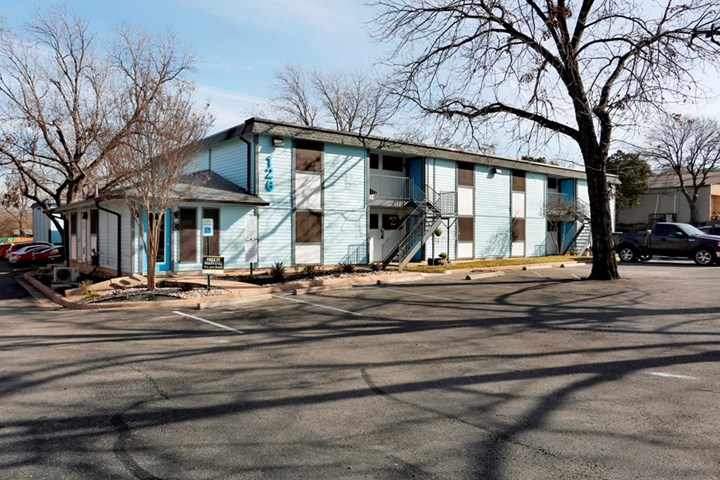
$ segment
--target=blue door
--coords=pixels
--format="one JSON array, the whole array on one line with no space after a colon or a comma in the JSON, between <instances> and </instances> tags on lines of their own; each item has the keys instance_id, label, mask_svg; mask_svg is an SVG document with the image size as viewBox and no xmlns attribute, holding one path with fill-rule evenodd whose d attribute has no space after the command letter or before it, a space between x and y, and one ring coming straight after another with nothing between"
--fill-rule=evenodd
<instances>
[{"instance_id":1,"label":"blue door","mask_svg":"<svg viewBox=\"0 0 720 480\"><path fill-rule=\"evenodd\" d=\"M411 182L419 189L411 188L410 195L411 199L418 202L422 198L415 198L423 196L419 192L424 192L423 171L424 159L420 158L412 158L407 161L408 178L409 176ZM415 255L412 260L415 261L421 261L423 257L423 247Z\"/></svg>"},{"instance_id":2,"label":"blue door","mask_svg":"<svg viewBox=\"0 0 720 480\"><path fill-rule=\"evenodd\" d=\"M572 240L574 235L574 222L564 222L559 226L560 244L560 253L564 252ZM573 203L576 195L575 190L575 179L561 179L559 182L559 189L560 193L565 194L568 201Z\"/></svg>"},{"instance_id":3,"label":"blue door","mask_svg":"<svg viewBox=\"0 0 720 480\"><path fill-rule=\"evenodd\" d=\"M169 271L171 264L171 238L172 230L171 226L172 216L170 209L166 209L160 228L158 250L156 260L156 271ZM142 258L142 265L143 271L147 271L147 257L144 248L141 243L141 249L140 254ZM143 213L143 234L147 236L147 215Z\"/></svg>"}]
</instances>

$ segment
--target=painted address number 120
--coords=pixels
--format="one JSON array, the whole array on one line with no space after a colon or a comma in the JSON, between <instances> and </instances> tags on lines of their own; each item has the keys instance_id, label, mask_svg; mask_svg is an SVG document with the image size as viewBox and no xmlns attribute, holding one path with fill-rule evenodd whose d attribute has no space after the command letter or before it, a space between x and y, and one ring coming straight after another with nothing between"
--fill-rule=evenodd
<instances>
[{"instance_id":1,"label":"painted address number 120","mask_svg":"<svg viewBox=\"0 0 720 480\"><path fill-rule=\"evenodd\" d=\"M265 171L265 180L266 178L265 187L268 192L274 191L274 189L272 161L272 157L267 157L266 161L267 165Z\"/></svg>"}]
</instances>

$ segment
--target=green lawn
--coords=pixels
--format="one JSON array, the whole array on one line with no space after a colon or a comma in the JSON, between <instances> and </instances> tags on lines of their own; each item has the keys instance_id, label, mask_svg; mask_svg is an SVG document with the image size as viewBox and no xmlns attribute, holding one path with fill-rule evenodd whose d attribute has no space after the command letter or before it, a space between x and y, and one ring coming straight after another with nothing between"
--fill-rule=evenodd
<instances>
[{"instance_id":1,"label":"green lawn","mask_svg":"<svg viewBox=\"0 0 720 480\"><path fill-rule=\"evenodd\" d=\"M465 269L470 269L493 268L507 266L548 263L557 263L573 261L580 261L591 260L593 257L573 256L558 256L511 258L464 261L455 261L449 264L436 266L418 265L411 265L406 268L407 271L423 272L428 273L439 273L450 270Z\"/></svg>"}]
</instances>

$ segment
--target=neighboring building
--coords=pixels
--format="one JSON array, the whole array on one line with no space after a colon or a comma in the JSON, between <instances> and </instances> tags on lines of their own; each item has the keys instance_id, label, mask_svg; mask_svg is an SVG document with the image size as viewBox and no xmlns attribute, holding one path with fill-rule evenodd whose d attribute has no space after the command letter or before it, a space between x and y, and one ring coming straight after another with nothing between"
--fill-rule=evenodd
<instances>
[{"instance_id":1,"label":"neighboring building","mask_svg":"<svg viewBox=\"0 0 720 480\"><path fill-rule=\"evenodd\" d=\"M679 178L673 173L650 176L648 191L641 196L639 205L624 209L618 213L618 229L628 231L640 228L647 228L654 223L661 221L690 223L690 211L688 203L679 186ZM706 181L707 185L701 188L698 193L697 210L699 224L708 224L716 221L720 222L720 172L710 172ZM686 185L691 185L691 177L686 175L683 180Z\"/></svg>"},{"instance_id":2,"label":"neighboring building","mask_svg":"<svg viewBox=\"0 0 720 480\"><path fill-rule=\"evenodd\" d=\"M333 265L344 261L359 264L398 262L401 266L412 259L423 260L446 252L451 259L539 256L572 250L583 252L589 245L588 191L584 172L550 165L508 159L381 138L252 118L240 125L204 139L204 151L189 165L188 174L210 174L201 186L167 213L157 270L173 272L200 271L203 254L224 256L226 269L272 266L277 261L289 266L312 264ZM145 265L141 239L123 200L102 194L97 198L91 198L55 209L69 218L69 252L72 263L88 269L94 249L99 255L99 267L110 272L143 272ZM211 236L203 236L203 227L210 229Z\"/></svg>"},{"instance_id":3,"label":"neighboring building","mask_svg":"<svg viewBox=\"0 0 720 480\"><path fill-rule=\"evenodd\" d=\"M42 241L60 245L59 244L63 244L61 236L54 223L53 223L40 205L34 204L32 207L32 212L33 228L32 235L34 241ZM62 226L62 221L60 218L59 221Z\"/></svg>"}]
</instances>

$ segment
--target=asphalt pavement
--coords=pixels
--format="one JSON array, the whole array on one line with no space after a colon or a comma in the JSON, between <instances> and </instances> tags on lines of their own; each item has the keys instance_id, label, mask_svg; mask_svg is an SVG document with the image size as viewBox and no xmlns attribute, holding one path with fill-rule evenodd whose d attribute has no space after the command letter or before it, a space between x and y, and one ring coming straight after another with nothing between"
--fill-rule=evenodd
<instances>
[{"instance_id":1,"label":"asphalt pavement","mask_svg":"<svg viewBox=\"0 0 720 480\"><path fill-rule=\"evenodd\" d=\"M720 478L719 406L720 325L716 297L720 267L697 267L687 262L655 262L620 266L623 281L587 282L588 266L507 272L504 276L471 281L459 275L436 275L415 283L343 289L296 296L279 294L266 302L209 310L165 309L98 311L45 310L9 283L8 275L0 272L0 394L0 478L221 479L357 479Z\"/></svg>"}]
</instances>

